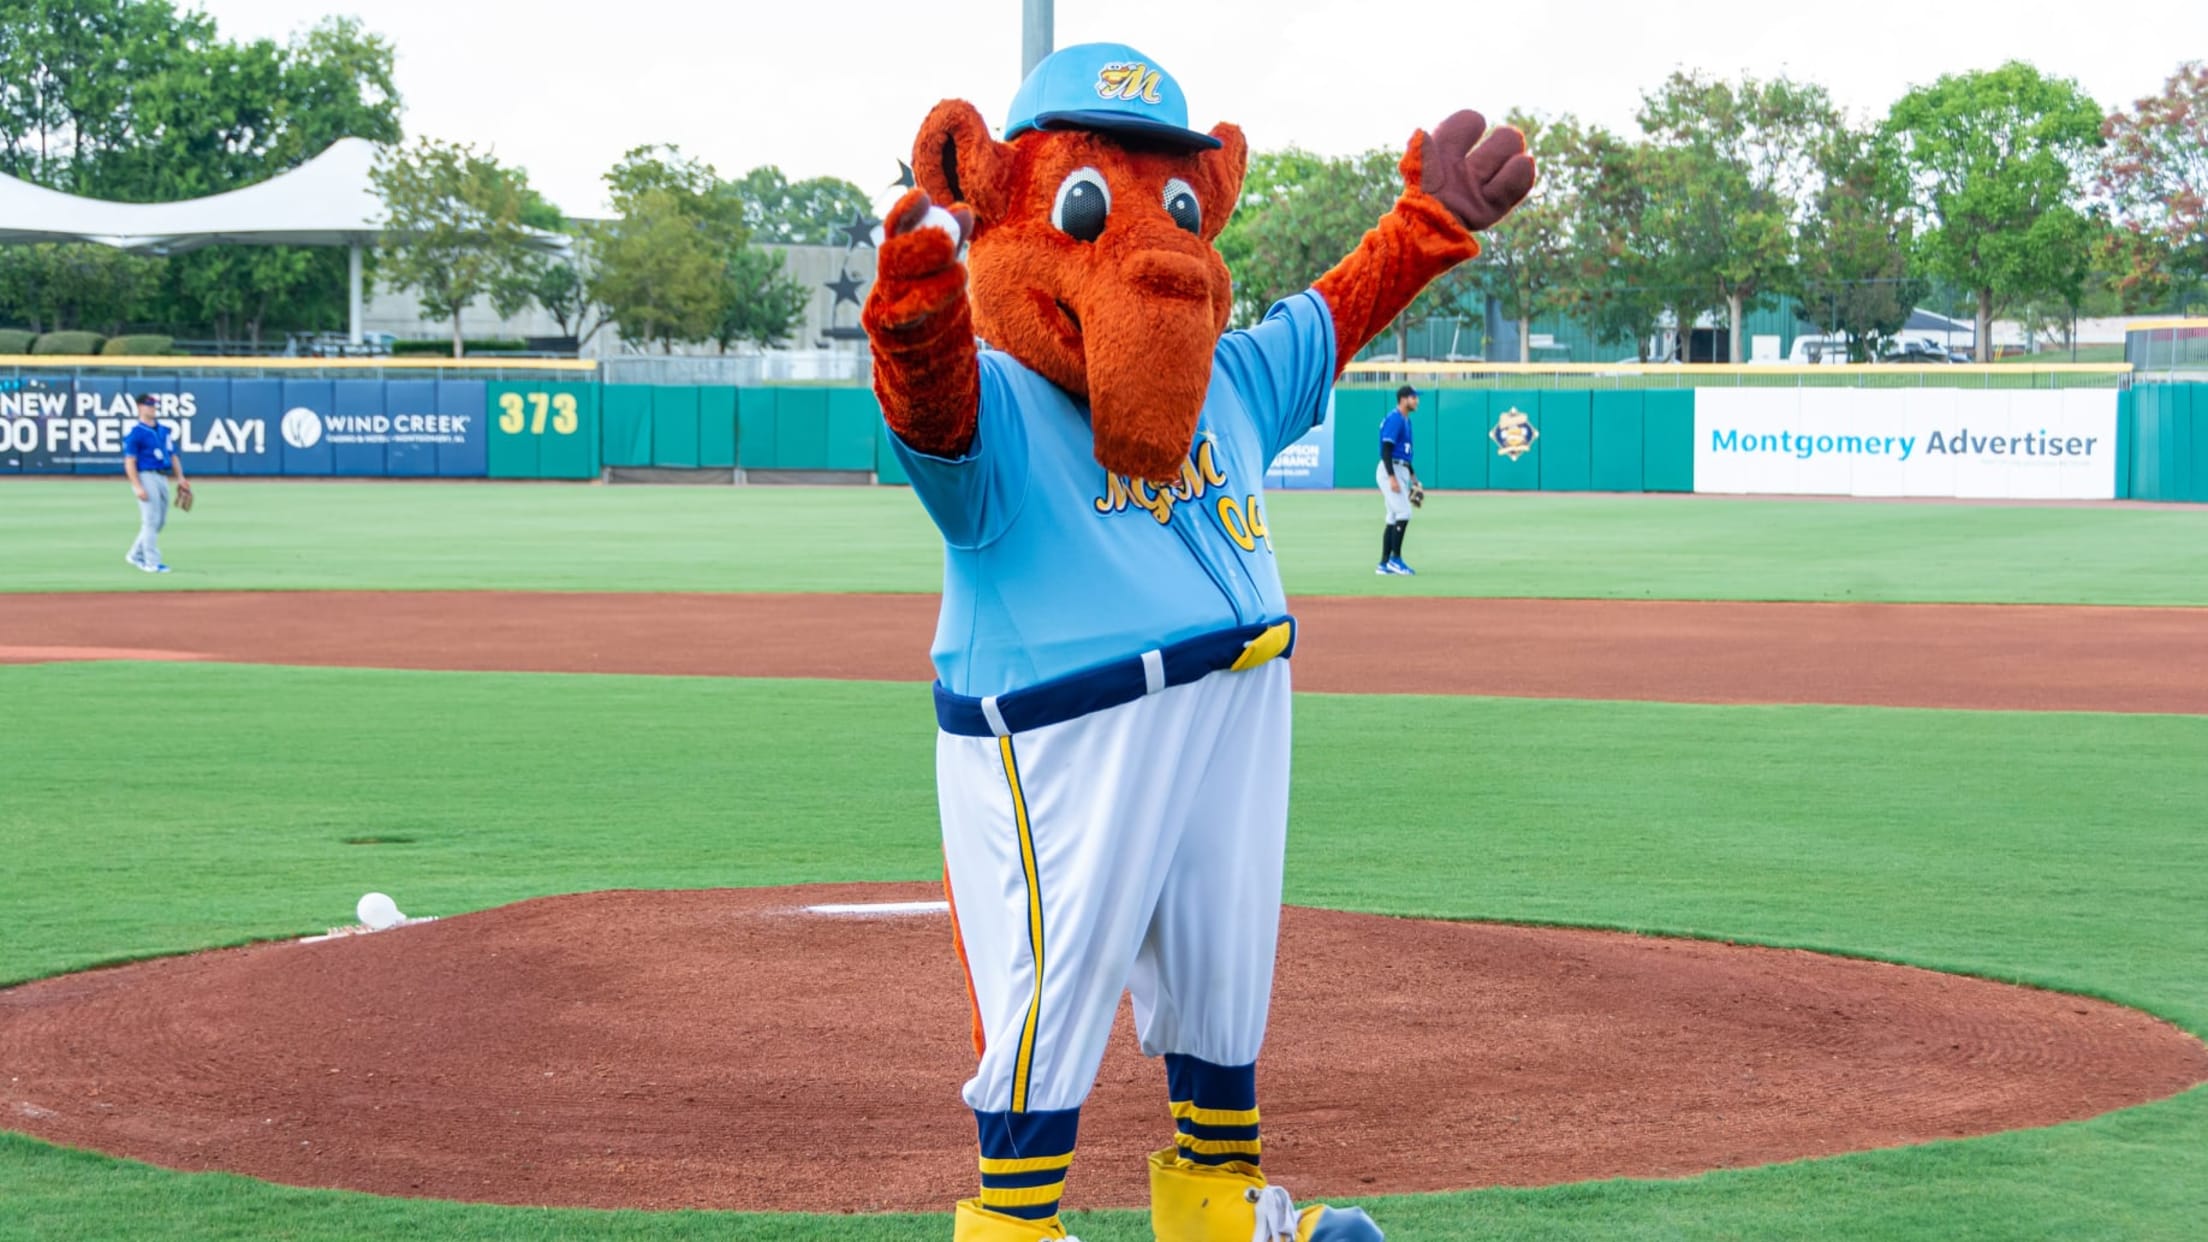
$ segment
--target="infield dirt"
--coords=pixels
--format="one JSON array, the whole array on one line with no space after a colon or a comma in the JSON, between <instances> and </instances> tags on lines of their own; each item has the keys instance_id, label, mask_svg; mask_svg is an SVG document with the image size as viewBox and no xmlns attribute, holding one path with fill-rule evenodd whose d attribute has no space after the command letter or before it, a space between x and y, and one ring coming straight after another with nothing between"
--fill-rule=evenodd
<instances>
[{"instance_id":1,"label":"infield dirt","mask_svg":"<svg viewBox=\"0 0 2208 1242\"><path fill-rule=\"evenodd\" d=\"M1715 703L1809 703L2021 710L2208 713L2208 609L1961 605L1872 605L1355 597L1297 599L1296 688L1318 692L1462 694ZM0 661L93 658L91 648L224 661L435 669L925 680L938 601L926 595L693 594L452 592L183 592L129 595L0 595Z\"/></svg>"}]
</instances>

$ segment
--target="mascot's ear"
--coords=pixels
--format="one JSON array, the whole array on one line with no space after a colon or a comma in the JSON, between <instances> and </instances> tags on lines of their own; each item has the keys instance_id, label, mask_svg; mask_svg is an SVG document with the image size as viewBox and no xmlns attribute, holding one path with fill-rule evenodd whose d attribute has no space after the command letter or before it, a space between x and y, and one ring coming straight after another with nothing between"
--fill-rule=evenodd
<instances>
[{"instance_id":1,"label":"mascot's ear","mask_svg":"<svg viewBox=\"0 0 2208 1242\"><path fill-rule=\"evenodd\" d=\"M1209 132L1223 144L1219 149L1199 152L1198 161L1203 171L1200 190L1201 235L1207 242L1216 240L1238 203L1247 164L1247 144L1242 131L1234 124L1221 122Z\"/></svg>"},{"instance_id":2,"label":"mascot's ear","mask_svg":"<svg viewBox=\"0 0 2208 1242\"><path fill-rule=\"evenodd\" d=\"M993 139L977 109L963 100L945 100L932 109L916 136L911 164L918 184L938 205L965 203L976 212L979 225L995 223L1005 219L1014 164L1012 147Z\"/></svg>"}]
</instances>

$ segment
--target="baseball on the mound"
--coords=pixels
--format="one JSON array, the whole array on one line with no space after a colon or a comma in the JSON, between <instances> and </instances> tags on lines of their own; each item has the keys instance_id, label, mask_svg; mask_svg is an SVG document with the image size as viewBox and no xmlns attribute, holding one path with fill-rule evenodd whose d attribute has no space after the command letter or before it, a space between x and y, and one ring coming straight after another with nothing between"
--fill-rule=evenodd
<instances>
[{"instance_id":1,"label":"baseball on the mound","mask_svg":"<svg viewBox=\"0 0 2208 1242\"><path fill-rule=\"evenodd\" d=\"M363 896L356 905L356 915L361 923L373 930L382 930L396 926L405 920L391 897L379 892L372 892Z\"/></svg>"}]
</instances>

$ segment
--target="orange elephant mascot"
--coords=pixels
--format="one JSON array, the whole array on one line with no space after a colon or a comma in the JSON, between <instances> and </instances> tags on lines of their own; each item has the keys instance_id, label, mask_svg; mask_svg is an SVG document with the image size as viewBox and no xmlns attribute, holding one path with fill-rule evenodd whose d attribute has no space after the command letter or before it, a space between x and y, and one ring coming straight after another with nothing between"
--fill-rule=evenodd
<instances>
[{"instance_id":1,"label":"orange elephant mascot","mask_svg":"<svg viewBox=\"0 0 2208 1242\"><path fill-rule=\"evenodd\" d=\"M1019 88L1001 141L970 104L952 99L932 109L913 144L914 188L886 215L875 284L861 314L892 446L945 544L944 596L934 645L938 796L955 947L966 973L978 1067L962 1093L978 1125L980 1193L956 1204L957 1242L1018 1242L1067 1237L1059 1213L1079 1126L1122 992L1131 993L1141 1051L1164 1062L1172 1142L1149 1156L1153 1227L1159 1242L1369 1242L1382 1234L1362 1210L1298 1205L1263 1174L1256 1064L1271 1000L1288 810L1290 663L1296 633L1277 570L1261 482L1274 457L1323 421L1340 368L1442 272L1480 253L1474 234L1499 222L1534 186L1522 135L1466 110L1412 136L1401 162L1403 194L1343 261L1250 327L1230 332L1231 276L1213 244L1241 193L1247 146L1236 126L1192 131L1179 84L1135 48L1089 43L1048 56Z\"/></svg>"}]
</instances>

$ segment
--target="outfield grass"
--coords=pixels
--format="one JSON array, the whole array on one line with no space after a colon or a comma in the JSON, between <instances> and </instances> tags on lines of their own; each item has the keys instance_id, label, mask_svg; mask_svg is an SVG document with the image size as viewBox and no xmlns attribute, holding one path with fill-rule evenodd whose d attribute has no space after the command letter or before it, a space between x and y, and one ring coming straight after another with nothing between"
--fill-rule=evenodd
<instances>
[{"instance_id":1,"label":"outfield grass","mask_svg":"<svg viewBox=\"0 0 2208 1242\"><path fill-rule=\"evenodd\" d=\"M934 592L940 586L941 544L905 488L777 488L249 482L210 480L194 513L174 515L162 546L176 574L150 578L121 563L136 528L136 508L119 482L0 480L0 591L252 589L464 589ZM1267 503L1285 580L1292 593L1486 596L2171 604L2208 605L2208 508L2104 509L1533 493L1437 493L1413 523L1406 552L1419 577L1376 579L1380 518L1376 494L1359 491L1274 494Z\"/></svg>"},{"instance_id":2,"label":"outfield grass","mask_svg":"<svg viewBox=\"0 0 2208 1242\"><path fill-rule=\"evenodd\" d=\"M347 920L358 893L380 887L411 913L449 914L541 894L600 888L932 878L938 870L929 716L924 686L265 668L213 665L0 667L10 772L0 823L11 866L0 874L0 980L18 980L103 961L313 930ZM1299 699L1289 900L1351 909L1608 925L1837 949L2106 995L2208 1031L2208 837L2198 826L2208 795L2208 718L1307 696ZM2077 1125L1687 1179L1371 1200L1392 1238L2194 1238L2208 1208L2208 1089L2183 1096ZM237 1178L169 1173L0 1136L0 1238L523 1238L941 1239L944 1217L839 1218L521 1211L285 1189ZM1068 1221L1089 1242L1128 1242L1147 1235L1136 1213L1082 1213ZM1389 792L1374 790L1383 750Z\"/></svg>"}]
</instances>

